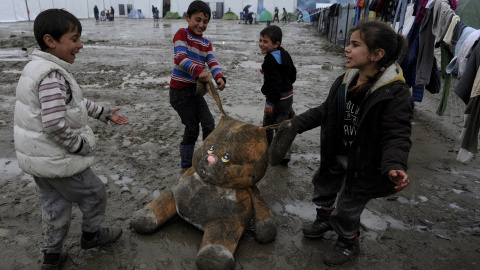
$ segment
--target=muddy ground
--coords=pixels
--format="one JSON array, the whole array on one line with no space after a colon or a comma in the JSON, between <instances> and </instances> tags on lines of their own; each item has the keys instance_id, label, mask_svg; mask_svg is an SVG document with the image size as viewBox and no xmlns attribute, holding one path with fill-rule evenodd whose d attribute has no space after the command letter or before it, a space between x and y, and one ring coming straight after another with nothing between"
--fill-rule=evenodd
<instances>
[{"instance_id":1,"label":"muddy ground","mask_svg":"<svg viewBox=\"0 0 480 270\"><path fill-rule=\"evenodd\" d=\"M92 168L105 183L108 193L108 207L104 225L123 227L124 236L113 247L85 251L80 248L80 230L81 212L75 206L69 236L64 247L70 253L64 269L196 269L195 258L203 233L179 218L167 223L153 234L139 235L129 228L129 221L132 214L178 180L184 170L180 168L178 146L183 130L180 120L168 102L168 85L173 59L172 37L178 28L187 26L183 20L163 20L156 28L151 20L130 20L118 18L113 22L97 23L93 20L82 20L84 47L73 66L73 74L84 91L84 96L104 106L121 106L121 113L130 120L129 126L114 126L91 120L91 124L99 140L98 163ZM460 143L420 119L413 119L413 146L409 161L411 185L396 195L371 201L362 216L361 253L358 258L337 269L480 269L480 167L477 159L466 165L455 160ZM42 241L41 210L32 178L19 170L13 147L13 112L17 79L35 45L32 30L33 22L0 23L0 269L37 269L41 263L42 255L39 251ZM302 224L314 221L315 209L311 202L311 177L319 165L319 128L297 136L293 146L292 161L286 166L271 167L258 186L274 213L278 229L277 240L268 244L257 243L249 229L240 241L235 256L237 269L326 269L321 256L334 242L335 234L327 234L324 239L312 240L302 237ZM257 45L258 35L265 24L243 26L236 21L212 20L205 35L214 43L215 54L227 78L227 87L221 94L225 110L230 116L261 126L264 99L260 91L262 78L258 70L263 59ZM309 25L296 23L283 27L283 45L290 53L298 70L298 78L295 84L294 109L298 113L320 104L326 97L329 87L336 77L344 72L342 49L330 43ZM213 100L208 96L207 101L218 123L220 114Z\"/></svg>"}]
</instances>

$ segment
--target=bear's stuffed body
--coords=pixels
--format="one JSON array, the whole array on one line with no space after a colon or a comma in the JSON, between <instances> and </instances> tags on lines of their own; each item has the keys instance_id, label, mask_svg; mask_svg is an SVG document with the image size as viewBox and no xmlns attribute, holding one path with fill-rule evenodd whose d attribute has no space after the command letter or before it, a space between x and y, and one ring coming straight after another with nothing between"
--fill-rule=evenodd
<instances>
[{"instance_id":1,"label":"bear's stuffed body","mask_svg":"<svg viewBox=\"0 0 480 270\"><path fill-rule=\"evenodd\" d=\"M252 218L254 226L256 240L262 243L273 241L277 233L272 214L268 206L262 197L256 185L263 177L268 167L268 145L264 128L233 119L223 113L222 105L217 101L222 112L222 116L220 122L214 130L194 152L191 168L187 170L173 187L164 191L144 208L135 213L131 221L131 225L138 233L148 233L153 231L177 214L182 218L205 233L197 257L196 262L198 269L233 269L235 265L233 255L236 249L238 242Z\"/></svg>"}]
</instances>

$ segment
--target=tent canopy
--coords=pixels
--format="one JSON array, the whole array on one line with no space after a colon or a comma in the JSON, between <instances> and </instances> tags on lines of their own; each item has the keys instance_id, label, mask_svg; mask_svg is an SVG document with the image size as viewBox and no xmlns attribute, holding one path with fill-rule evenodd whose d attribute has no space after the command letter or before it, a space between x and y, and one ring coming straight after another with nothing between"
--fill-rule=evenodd
<instances>
[{"instance_id":1,"label":"tent canopy","mask_svg":"<svg viewBox=\"0 0 480 270\"><path fill-rule=\"evenodd\" d=\"M293 22L297 20L297 15L293 13L288 13L288 15L287 19L289 22Z\"/></svg>"},{"instance_id":2,"label":"tent canopy","mask_svg":"<svg viewBox=\"0 0 480 270\"><path fill-rule=\"evenodd\" d=\"M141 12L140 10L136 9L132 9L127 16L128 19L138 19L145 18Z\"/></svg>"},{"instance_id":3,"label":"tent canopy","mask_svg":"<svg viewBox=\"0 0 480 270\"><path fill-rule=\"evenodd\" d=\"M302 11L303 18L301 19L305 22L309 22L311 21L309 12L307 11Z\"/></svg>"},{"instance_id":4,"label":"tent canopy","mask_svg":"<svg viewBox=\"0 0 480 270\"><path fill-rule=\"evenodd\" d=\"M459 5L455 11L455 12L466 25L472 27L476 29L480 29L480 1L478 0L461 0L463 1L459 1Z\"/></svg>"},{"instance_id":5,"label":"tent canopy","mask_svg":"<svg viewBox=\"0 0 480 270\"><path fill-rule=\"evenodd\" d=\"M176 12L172 12L168 11L165 16L166 19L179 19L181 18L179 14Z\"/></svg>"},{"instance_id":6,"label":"tent canopy","mask_svg":"<svg viewBox=\"0 0 480 270\"><path fill-rule=\"evenodd\" d=\"M223 15L222 19L227 20L238 20L238 17L235 13L231 12L227 12Z\"/></svg>"},{"instance_id":7,"label":"tent canopy","mask_svg":"<svg viewBox=\"0 0 480 270\"><path fill-rule=\"evenodd\" d=\"M265 10L263 11L262 11L259 17L258 21L261 22L272 21L272 16L270 12L266 10Z\"/></svg>"}]
</instances>

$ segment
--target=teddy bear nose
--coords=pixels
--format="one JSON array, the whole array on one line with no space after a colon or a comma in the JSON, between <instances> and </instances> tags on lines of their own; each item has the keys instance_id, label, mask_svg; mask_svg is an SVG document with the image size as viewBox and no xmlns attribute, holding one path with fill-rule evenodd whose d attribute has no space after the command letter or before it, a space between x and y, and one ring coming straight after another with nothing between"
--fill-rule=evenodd
<instances>
[{"instance_id":1,"label":"teddy bear nose","mask_svg":"<svg viewBox=\"0 0 480 270\"><path fill-rule=\"evenodd\" d=\"M214 157L210 155L210 156L207 157L207 160L209 164L212 164L216 162L216 161L215 157Z\"/></svg>"}]
</instances>

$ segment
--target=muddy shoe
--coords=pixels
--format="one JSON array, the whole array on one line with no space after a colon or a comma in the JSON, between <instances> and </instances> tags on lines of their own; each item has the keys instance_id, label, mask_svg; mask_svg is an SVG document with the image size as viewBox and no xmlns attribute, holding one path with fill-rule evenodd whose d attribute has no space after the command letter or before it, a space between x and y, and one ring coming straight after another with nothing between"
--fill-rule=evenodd
<instances>
[{"instance_id":1,"label":"muddy shoe","mask_svg":"<svg viewBox=\"0 0 480 270\"><path fill-rule=\"evenodd\" d=\"M317 209L317 214L316 219L313 223L307 224L307 225L303 227L303 233L306 237L313 238L317 238L322 236L328 231L333 230L329 220L331 211L328 212L322 209L318 208Z\"/></svg>"},{"instance_id":2,"label":"muddy shoe","mask_svg":"<svg viewBox=\"0 0 480 270\"><path fill-rule=\"evenodd\" d=\"M107 246L115 242L119 239L123 232L122 229L118 228L100 228L95 236L92 240L89 241L85 240L82 236L81 243L81 248L84 249L89 249L100 246Z\"/></svg>"},{"instance_id":3,"label":"muddy shoe","mask_svg":"<svg viewBox=\"0 0 480 270\"><path fill-rule=\"evenodd\" d=\"M67 252L63 252L59 253L56 253L52 254L44 253L44 258L43 262L41 266L41 270L57 270L62 268L67 258Z\"/></svg>"},{"instance_id":4,"label":"muddy shoe","mask_svg":"<svg viewBox=\"0 0 480 270\"><path fill-rule=\"evenodd\" d=\"M334 266L343 264L350 260L359 253L360 249L359 242L358 238L354 240L350 240L339 237L333 247L333 249L325 253L324 258L324 263L330 266Z\"/></svg>"}]
</instances>

